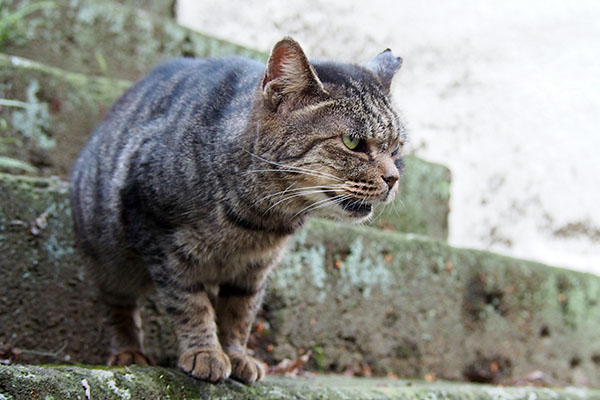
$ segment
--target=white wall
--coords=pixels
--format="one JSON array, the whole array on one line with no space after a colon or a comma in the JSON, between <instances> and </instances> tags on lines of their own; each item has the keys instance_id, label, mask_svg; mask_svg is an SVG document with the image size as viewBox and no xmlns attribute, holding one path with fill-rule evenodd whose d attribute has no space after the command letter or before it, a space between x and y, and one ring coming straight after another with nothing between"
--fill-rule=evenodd
<instances>
[{"instance_id":1,"label":"white wall","mask_svg":"<svg viewBox=\"0 0 600 400\"><path fill-rule=\"evenodd\" d=\"M179 0L179 21L192 28L266 51L282 36L290 35L299 40L310 57L335 59L341 61L364 61L388 47L404 58L404 66L395 83L394 98L409 122L411 142L407 150L427 159L448 165L453 171L450 240L453 245L481 248L600 274L600 66L600 2L592 0L564 1L553 0L455 1L384 1L299 1L207 1Z\"/></svg>"}]
</instances>

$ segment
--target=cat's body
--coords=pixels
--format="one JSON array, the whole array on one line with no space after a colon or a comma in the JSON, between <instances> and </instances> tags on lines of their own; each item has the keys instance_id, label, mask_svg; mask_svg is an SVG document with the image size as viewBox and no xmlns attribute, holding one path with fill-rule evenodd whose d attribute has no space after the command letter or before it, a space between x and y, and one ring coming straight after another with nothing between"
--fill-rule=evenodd
<instances>
[{"instance_id":1,"label":"cat's body","mask_svg":"<svg viewBox=\"0 0 600 400\"><path fill-rule=\"evenodd\" d=\"M385 51L364 68L345 64L315 63L311 67L297 43L286 38L275 46L266 70L262 64L237 57L202 60L177 59L161 65L128 91L115 105L78 158L72 173L72 203L78 244L88 259L103 302L108 305L114 332L110 364L146 363L151 360L142 353L140 322L136 312L136 300L154 285L173 320L180 345L179 366L194 376L214 382L231 377L249 383L261 378L265 367L247 355L245 348L252 322L260 303L268 273L277 263L289 238L310 214L362 220L372 213L372 204L395 197L401 160L397 147L403 145L403 127L389 103L389 84L401 61Z\"/></svg>"}]
</instances>

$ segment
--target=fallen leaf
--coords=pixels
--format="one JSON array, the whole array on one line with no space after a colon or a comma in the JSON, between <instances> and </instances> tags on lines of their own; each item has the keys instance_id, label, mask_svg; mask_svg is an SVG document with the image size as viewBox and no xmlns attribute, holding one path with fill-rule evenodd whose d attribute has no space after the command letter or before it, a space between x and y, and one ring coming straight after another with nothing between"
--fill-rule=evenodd
<instances>
[{"instance_id":1,"label":"fallen leaf","mask_svg":"<svg viewBox=\"0 0 600 400\"><path fill-rule=\"evenodd\" d=\"M272 374L279 374L284 375L290 377L294 377L303 372L302 370L304 366L308 361L312 353L310 349L307 352L295 360L287 359L282 360L276 365L270 368L269 373Z\"/></svg>"}]
</instances>

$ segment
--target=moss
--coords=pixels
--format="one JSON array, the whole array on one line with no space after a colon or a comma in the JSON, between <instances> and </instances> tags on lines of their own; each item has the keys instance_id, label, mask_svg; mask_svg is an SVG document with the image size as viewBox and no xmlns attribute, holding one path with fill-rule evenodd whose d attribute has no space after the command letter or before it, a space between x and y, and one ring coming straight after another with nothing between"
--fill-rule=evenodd
<instances>
[{"instance_id":1,"label":"moss","mask_svg":"<svg viewBox=\"0 0 600 400\"><path fill-rule=\"evenodd\" d=\"M32 79L26 90L26 103L12 112L12 125L18 133L22 135L24 139L29 140L35 148L44 151L53 149L56 145L56 139L48 135L49 128L52 124L52 119L48 111L48 104L39 102L37 95L40 88L38 80Z\"/></svg>"},{"instance_id":2,"label":"moss","mask_svg":"<svg viewBox=\"0 0 600 400\"><path fill-rule=\"evenodd\" d=\"M102 369L71 367L0 366L0 396L7 398L45 399L49 398L64 399L75 398L84 400L88 389L91 398L114 399L160 398L179 399L230 399L235 400L258 399L320 399L324 400L359 399L448 399L473 400L502 399L508 400L527 399L599 399L599 391L580 389L512 388L504 388L489 386L454 384L445 382L427 383L418 381L348 378L336 376L322 376L311 379L295 379L275 377L268 377L262 382L249 387L232 381L216 385L200 382L178 371L164 368L138 367Z\"/></svg>"}]
</instances>

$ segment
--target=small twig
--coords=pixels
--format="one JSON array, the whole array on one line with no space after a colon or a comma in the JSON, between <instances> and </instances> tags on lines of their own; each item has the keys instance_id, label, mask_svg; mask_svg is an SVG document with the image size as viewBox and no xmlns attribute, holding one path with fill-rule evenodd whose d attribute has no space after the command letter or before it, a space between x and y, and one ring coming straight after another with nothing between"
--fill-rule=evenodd
<instances>
[{"instance_id":1,"label":"small twig","mask_svg":"<svg viewBox=\"0 0 600 400\"><path fill-rule=\"evenodd\" d=\"M30 105L28 103L17 100L8 99L0 98L0 106L14 107L19 108L26 108Z\"/></svg>"},{"instance_id":2,"label":"small twig","mask_svg":"<svg viewBox=\"0 0 600 400\"><path fill-rule=\"evenodd\" d=\"M51 357L56 358L60 353L64 351L68 344L68 341L65 341L61 347L57 350L54 352L41 351L35 350L31 350L20 348L18 349L24 354L28 354L47 357Z\"/></svg>"}]
</instances>

